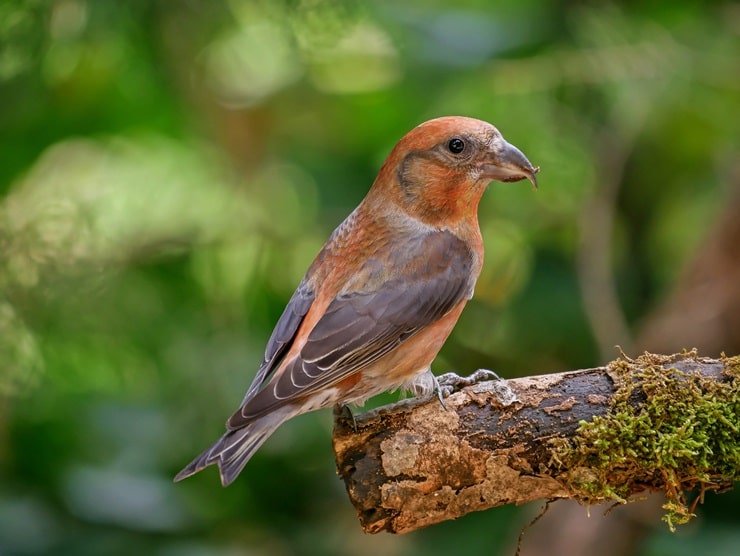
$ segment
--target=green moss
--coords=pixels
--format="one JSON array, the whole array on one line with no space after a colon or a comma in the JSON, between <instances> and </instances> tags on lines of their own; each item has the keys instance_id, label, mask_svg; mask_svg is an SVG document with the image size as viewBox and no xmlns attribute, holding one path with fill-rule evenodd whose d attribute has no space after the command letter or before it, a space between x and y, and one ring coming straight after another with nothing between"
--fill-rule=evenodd
<instances>
[{"instance_id":1,"label":"green moss","mask_svg":"<svg viewBox=\"0 0 740 556\"><path fill-rule=\"evenodd\" d=\"M671 529L691 519L694 506L689 507L686 496L687 491L699 492L694 504L703 498L705 492L729 489L740 474L740 357L722 358L724 381L681 370L681 362L699 359L693 351L673 356L644 355L635 360L621 358L609 364L609 372L618 387L609 414L580 424L576 437L570 440L560 439L553 444L553 460L567 470L563 477L575 496L585 504L610 500L624 503L631 495L646 489L664 489L666 498L664 519Z\"/></svg>"}]
</instances>

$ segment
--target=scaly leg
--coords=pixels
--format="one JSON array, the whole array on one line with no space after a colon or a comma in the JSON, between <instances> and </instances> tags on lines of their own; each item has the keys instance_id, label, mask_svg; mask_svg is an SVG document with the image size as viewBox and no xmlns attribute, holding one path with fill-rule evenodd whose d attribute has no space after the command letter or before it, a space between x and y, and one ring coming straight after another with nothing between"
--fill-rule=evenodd
<instances>
[{"instance_id":1,"label":"scaly leg","mask_svg":"<svg viewBox=\"0 0 740 556\"><path fill-rule=\"evenodd\" d=\"M443 397L445 398L467 386L470 386L481 382L497 380L503 380L494 371L483 369L479 369L467 377L460 376L452 372L445 373L436 377L437 387L437 391L441 401Z\"/></svg>"}]
</instances>

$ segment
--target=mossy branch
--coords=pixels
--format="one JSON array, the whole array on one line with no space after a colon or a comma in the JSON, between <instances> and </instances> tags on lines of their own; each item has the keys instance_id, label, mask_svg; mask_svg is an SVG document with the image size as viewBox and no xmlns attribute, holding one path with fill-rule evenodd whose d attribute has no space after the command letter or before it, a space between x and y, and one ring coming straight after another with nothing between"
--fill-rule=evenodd
<instances>
[{"instance_id":1,"label":"mossy branch","mask_svg":"<svg viewBox=\"0 0 740 556\"><path fill-rule=\"evenodd\" d=\"M665 519L670 527L689 520L705 492L728 490L740 475L740 357L715 359L699 358L695 351L669 356L646 354L633 360L625 356L600 368L508 380L482 382L465 388L445 399L446 410L438 401L407 400L356 416L354 422L341 412L336 412L333 442L338 468L365 531L403 533L471 512L506 504L520 504L538 499L573 498L586 505L611 500L621 504L645 489L665 491ZM688 503L687 492L697 492L692 505Z\"/></svg>"}]
</instances>

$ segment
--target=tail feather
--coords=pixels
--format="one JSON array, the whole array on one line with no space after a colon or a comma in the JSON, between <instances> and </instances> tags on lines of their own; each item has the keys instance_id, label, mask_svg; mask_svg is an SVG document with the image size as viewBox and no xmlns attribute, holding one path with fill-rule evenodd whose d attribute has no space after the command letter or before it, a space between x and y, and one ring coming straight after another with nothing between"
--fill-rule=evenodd
<instances>
[{"instance_id":1,"label":"tail feather","mask_svg":"<svg viewBox=\"0 0 740 556\"><path fill-rule=\"evenodd\" d=\"M178 482L197 473L212 464L218 465L222 485L227 486L233 482L256 451L282 423L292 415L283 415L275 412L247 424L239 429L227 431L222 437L198 456L175 476L174 481Z\"/></svg>"}]
</instances>

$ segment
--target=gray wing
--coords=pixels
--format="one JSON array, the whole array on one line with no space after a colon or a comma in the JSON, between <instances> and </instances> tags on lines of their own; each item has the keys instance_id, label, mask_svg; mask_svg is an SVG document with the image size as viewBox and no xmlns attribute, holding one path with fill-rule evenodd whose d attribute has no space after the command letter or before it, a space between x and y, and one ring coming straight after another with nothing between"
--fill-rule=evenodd
<instances>
[{"instance_id":1,"label":"gray wing","mask_svg":"<svg viewBox=\"0 0 740 556\"><path fill-rule=\"evenodd\" d=\"M267 344L263 361L244 398L243 405L261 389L269 380L281 358L290 348L299 327L315 298L315 294L307 284L304 278L292 296L277 323Z\"/></svg>"},{"instance_id":2,"label":"gray wing","mask_svg":"<svg viewBox=\"0 0 740 556\"><path fill-rule=\"evenodd\" d=\"M464 300L471 297L475 279L473 275L473 254L467 244L451 233L446 231L427 234L411 244L396 265L398 272L388 273L394 277L383 282L372 291L356 291L343 293L334 299L312 330L298 357L290 361L259 390L250 389L253 393L227 423L230 429L237 428L266 413L342 380L361 370L396 348L423 328L437 321Z\"/></svg>"}]
</instances>

